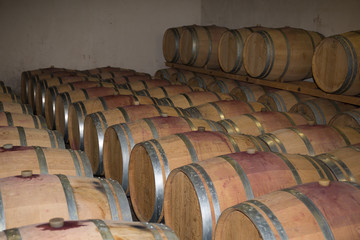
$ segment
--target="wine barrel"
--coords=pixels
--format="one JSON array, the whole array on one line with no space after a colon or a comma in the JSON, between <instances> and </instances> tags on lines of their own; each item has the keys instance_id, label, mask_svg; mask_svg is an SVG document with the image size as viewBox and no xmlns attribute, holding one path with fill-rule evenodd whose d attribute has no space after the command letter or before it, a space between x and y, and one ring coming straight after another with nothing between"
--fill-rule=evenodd
<instances>
[{"instance_id":1,"label":"wine barrel","mask_svg":"<svg viewBox=\"0 0 360 240\"><path fill-rule=\"evenodd\" d=\"M269 106L272 111L287 112L296 104L300 102L305 101L316 98L314 97L309 95L305 95L287 91L283 90L279 90L279 91L267 93L259 98L258 101L259 102L263 103Z\"/></svg>"},{"instance_id":2,"label":"wine barrel","mask_svg":"<svg viewBox=\"0 0 360 240\"><path fill-rule=\"evenodd\" d=\"M234 97L230 95L226 94L204 91L199 91L195 92L191 92L180 94L167 98L158 99L157 104L158 102L158 105L170 106L183 108L187 108L200 105L205 103L218 101L223 100L234 100Z\"/></svg>"},{"instance_id":3,"label":"wine barrel","mask_svg":"<svg viewBox=\"0 0 360 240\"><path fill-rule=\"evenodd\" d=\"M300 184L317 181L321 178L328 178L333 180L334 178L330 171L321 161L302 155L280 154L269 152L255 152L249 151L224 155L209 159L196 163L192 163L173 170L168 177L165 190L164 199L164 215L166 222L176 233L180 239L213 239L216 223L222 211L237 204L274 191Z\"/></svg>"},{"instance_id":4,"label":"wine barrel","mask_svg":"<svg viewBox=\"0 0 360 240\"><path fill-rule=\"evenodd\" d=\"M44 223L5 230L4 232L0 232L0 239L21 239L36 240L40 239L55 240L86 240L123 239L127 239L142 240L146 239L151 240L160 240L164 239L173 240L178 240L177 236L170 228L163 224L140 222L134 222L114 221L97 219L93 219L78 221L65 221L61 218L52 218L48 223Z\"/></svg>"},{"instance_id":5,"label":"wine barrel","mask_svg":"<svg viewBox=\"0 0 360 240\"><path fill-rule=\"evenodd\" d=\"M209 84L210 84L217 80L218 79L214 76L205 74L198 74L198 73L193 77L191 77L191 78L187 80L186 85L193 87L198 87L203 89L208 90L208 88Z\"/></svg>"},{"instance_id":6,"label":"wine barrel","mask_svg":"<svg viewBox=\"0 0 360 240\"><path fill-rule=\"evenodd\" d=\"M97 218L108 220L117 220L132 221L129 205L126 196L123 191L120 184L113 180L109 180L97 178L78 177L62 175L51 175L47 174L41 175L34 174L27 176L23 171L21 176L8 177L0 179L0 188L2 195L2 200L1 211L3 214L0 224L0 230L22 226L42 222L52 218L59 217L69 220L73 220Z\"/></svg>"},{"instance_id":7,"label":"wine barrel","mask_svg":"<svg viewBox=\"0 0 360 240\"><path fill-rule=\"evenodd\" d=\"M56 68L52 66L53 67L27 71L23 71L21 74L21 100L23 103L27 103L28 97L29 85L31 80L34 75L43 73L48 72L48 73L66 70L62 68Z\"/></svg>"},{"instance_id":8,"label":"wine barrel","mask_svg":"<svg viewBox=\"0 0 360 240\"><path fill-rule=\"evenodd\" d=\"M68 138L70 145L72 149L77 149L84 150L84 122L87 115L93 113L110 109L129 105L142 104L153 104L155 99L148 97L141 96L123 95L111 95L109 96L99 97L83 101L76 102L70 105L68 115Z\"/></svg>"},{"instance_id":9,"label":"wine barrel","mask_svg":"<svg viewBox=\"0 0 360 240\"><path fill-rule=\"evenodd\" d=\"M177 83L184 84L186 85L191 78L192 78L199 74L194 72L179 69L176 73L173 73L170 77L170 81L173 82Z\"/></svg>"},{"instance_id":10,"label":"wine barrel","mask_svg":"<svg viewBox=\"0 0 360 240\"><path fill-rule=\"evenodd\" d=\"M245 42L248 36L255 31L265 29L262 27L259 26L255 27L248 27L244 28L227 30L227 31L223 33L220 39L218 49L218 60L221 68L224 72L243 75L247 75L243 63L243 51Z\"/></svg>"},{"instance_id":11,"label":"wine barrel","mask_svg":"<svg viewBox=\"0 0 360 240\"><path fill-rule=\"evenodd\" d=\"M266 105L256 102L246 102L234 100L223 100L219 101L207 103L194 107L184 109L186 116L196 118L213 120L214 121L218 121L231 118L242 115L242 114L258 112L263 110L265 107L265 110L268 109Z\"/></svg>"},{"instance_id":12,"label":"wine barrel","mask_svg":"<svg viewBox=\"0 0 360 240\"><path fill-rule=\"evenodd\" d=\"M11 88L11 87L5 85L3 81L0 81L0 93L13 93L12 89Z\"/></svg>"},{"instance_id":13,"label":"wine barrel","mask_svg":"<svg viewBox=\"0 0 360 240\"><path fill-rule=\"evenodd\" d=\"M359 128L360 130L360 108L356 108L358 109L355 109L341 113L339 113L332 118L329 123L329 125L334 126L346 126L350 127Z\"/></svg>"},{"instance_id":14,"label":"wine barrel","mask_svg":"<svg viewBox=\"0 0 360 240\"><path fill-rule=\"evenodd\" d=\"M112 71L102 72L95 74L90 75L93 77L95 77L101 79L108 79L121 77L125 77L132 76L136 75L136 72L133 70L120 70L118 71Z\"/></svg>"},{"instance_id":15,"label":"wine barrel","mask_svg":"<svg viewBox=\"0 0 360 240\"><path fill-rule=\"evenodd\" d=\"M65 140L69 139L68 138L68 113L71 103L86 100L97 97L117 94L120 95L132 95L133 93L129 90L115 88L99 87L94 87L92 88L75 90L70 92L66 92L61 94L56 97L55 108L55 125L57 130L64 136Z\"/></svg>"},{"instance_id":16,"label":"wine barrel","mask_svg":"<svg viewBox=\"0 0 360 240\"><path fill-rule=\"evenodd\" d=\"M160 69L155 72L154 77L157 78L163 79L170 80L171 75L178 72L179 70L175 68L166 68L164 69Z\"/></svg>"},{"instance_id":17,"label":"wine barrel","mask_svg":"<svg viewBox=\"0 0 360 240\"><path fill-rule=\"evenodd\" d=\"M290 127L301 125L307 125L311 121L304 116L305 115L295 113L275 112L256 112L254 113L248 113L237 116L232 117L229 119L225 119L218 122L220 124L225 128L227 132L233 134L233 133L246 134L256 136L263 134L268 133L285 128Z\"/></svg>"},{"instance_id":18,"label":"wine barrel","mask_svg":"<svg viewBox=\"0 0 360 240\"><path fill-rule=\"evenodd\" d=\"M314 121L316 124L320 124L324 125L328 124L331 119L338 113L344 112L355 108L355 106L335 101L329 99L325 99L317 98L319 99L314 99L298 103L291 108L289 112L296 113L300 113L306 115L309 119Z\"/></svg>"},{"instance_id":19,"label":"wine barrel","mask_svg":"<svg viewBox=\"0 0 360 240\"><path fill-rule=\"evenodd\" d=\"M16 103L2 102L0 100L0 112L7 112L18 113L27 114L31 114L33 111L29 104Z\"/></svg>"},{"instance_id":20,"label":"wine barrel","mask_svg":"<svg viewBox=\"0 0 360 240\"><path fill-rule=\"evenodd\" d=\"M109 82L120 85L129 83L134 82L140 80L150 80L152 79L150 75L145 75L135 74L137 75L123 76L119 76L111 78L103 79L103 82Z\"/></svg>"},{"instance_id":21,"label":"wine barrel","mask_svg":"<svg viewBox=\"0 0 360 240\"><path fill-rule=\"evenodd\" d=\"M359 163L360 155L360 144L356 144L349 146L343 147L323 154L317 155L316 158L324 162L333 173L336 177L338 181L348 181L360 183L360 167Z\"/></svg>"},{"instance_id":22,"label":"wine barrel","mask_svg":"<svg viewBox=\"0 0 360 240\"><path fill-rule=\"evenodd\" d=\"M237 87L241 86L242 83L239 81L230 79L222 78L217 78L216 81L215 81L211 83L207 86L207 90L215 92L225 93L226 94L230 94L233 89Z\"/></svg>"},{"instance_id":23,"label":"wine barrel","mask_svg":"<svg viewBox=\"0 0 360 240\"><path fill-rule=\"evenodd\" d=\"M169 116L184 116L183 109L166 106L148 105L131 105L129 106L120 107L100 112L90 114L85 118L84 127L84 149L88 156L91 158L92 168L96 175L104 175L103 164L103 158L104 136L108 127L118 124L131 122L139 119L159 116L166 113Z\"/></svg>"},{"instance_id":24,"label":"wine barrel","mask_svg":"<svg viewBox=\"0 0 360 240\"><path fill-rule=\"evenodd\" d=\"M241 86L236 87L231 90L230 94L234 96L238 99L242 101L250 102L254 102L258 101L260 97L272 91L272 89L270 88L254 84L242 83L241 82Z\"/></svg>"},{"instance_id":25,"label":"wine barrel","mask_svg":"<svg viewBox=\"0 0 360 240\"><path fill-rule=\"evenodd\" d=\"M55 109L56 99L57 95L62 94L60 93L70 92L74 90L91 88L94 87L116 87L115 83L101 81L101 82L80 81L78 82L64 84L57 86L51 87L46 90L45 97L45 103L44 108L46 120L49 129L53 129L56 127L55 124Z\"/></svg>"},{"instance_id":26,"label":"wine barrel","mask_svg":"<svg viewBox=\"0 0 360 240\"><path fill-rule=\"evenodd\" d=\"M246 239L315 239L359 239L359 232L356 230L360 223L360 186L354 183L336 182L330 182L324 181L309 183L288 188L273 192L239 204L225 210L220 217L215 232L215 240Z\"/></svg>"},{"instance_id":27,"label":"wine barrel","mask_svg":"<svg viewBox=\"0 0 360 240\"><path fill-rule=\"evenodd\" d=\"M46 129L41 129L18 127L0 126L0 146L7 144L11 144L15 146L36 146L56 148L65 148L64 140L62 136L59 132Z\"/></svg>"},{"instance_id":28,"label":"wine barrel","mask_svg":"<svg viewBox=\"0 0 360 240\"><path fill-rule=\"evenodd\" d=\"M175 63L179 63L180 58L179 51L180 37L184 29L184 27L175 27L171 28L168 28L164 33L162 41L162 47L164 59L168 62Z\"/></svg>"},{"instance_id":29,"label":"wine barrel","mask_svg":"<svg viewBox=\"0 0 360 240\"><path fill-rule=\"evenodd\" d=\"M0 170L0 178L18 175L22 170L27 169L31 170L35 174L63 174L71 176L80 176L93 177L91 166L88 157L84 152L70 149L63 149L32 146L12 146L10 143L0 148L0 163L2 167Z\"/></svg>"},{"instance_id":30,"label":"wine barrel","mask_svg":"<svg viewBox=\"0 0 360 240\"><path fill-rule=\"evenodd\" d=\"M0 112L0 126L22 127L29 128L43 129L47 129L46 121L45 121L44 117L36 115L28 114L17 113L5 112Z\"/></svg>"},{"instance_id":31,"label":"wine barrel","mask_svg":"<svg viewBox=\"0 0 360 240\"><path fill-rule=\"evenodd\" d=\"M204 120L192 118L178 117L174 117L164 114L161 116L141 119L133 122L117 124L109 127L106 131L104 136L103 153L103 160L104 170L106 178L110 178L118 181L123 187L125 192L128 192L128 169L130 154L133 147L138 143L152 139L156 139L178 133L192 131L196 131L200 127L204 127L209 130L214 131L223 131L220 125L213 121L209 120ZM98 159L94 159L95 161L94 166L98 161ZM91 160L92 156L88 154Z\"/></svg>"},{"instance_id":32,"label":"wine barrel","mask_svg":"<svg viewBox=\"0 0 360 240\"><path fill-rule=\"evenodd\" d=\"M356 95L360 94L360 73L358 69L359 68L360 54L360 31L351 31L344 33L328 37L321 41L321 42L316 49L313 57L312 64L314 79L318 87L325 92L335 94L352 95Z\"/></svg>"},{"instance_id":33,"label":"wine barrel","mask_svg":"<svg viewBox=\"0 0 360 240\"><path fill-rule=\"evenodd\" d=\"M89 69L82 71L88 75L93 75L101 73L105 73L109 72L111 73L120 72L129 71L135 73L135 71L134 70L125 68L117 67L105 66L107 67L101 67L97 68Z\"/></svg>"},{"instance_id":34,"label":"wine barrel","mask_svg":"<svg viewBox=\"0 0 360 240\"><path fill-rule=\"evenodd\" d=\"M221 36L227 29L225 27L221 27L213 25L209 26L188 26L184 28L180 38L179 52L180 54L180 59L183 64L190 65L196 67L200 67L215 68L213 69L219 68L218 53L218 47Z\"/></svg>"},{"instance_id":35,"label":"wine barrel","mask_svg":"<svg viewBox=\"0 0 360 240\"><path fill-rule=\"evenodd\" d=\"M58 86L67 83L82 81L86 81L91 82L91 81L96 82L100 82L100 79L92 77L78 76L71 76L67 77L64 77L52 78L44 80L37 82L36 87L36 92L34 102L35 102L36 114L45 116L45 111L44 107L45 103L45 98L46 90L50 87Z\"/></svg>"},{"instance_id":36,"label":"wine barrel","mask_svg":"<svg viewBox=\"0 0 360 240\"><path fill-rule=\"evenodd\" d=\"M124 84L118 86L121 88L128 89L132 91L139 91L156 87L165 86L171 85L170 81L163 79L149 79L145 80L142 80L134 81Z\"/></svg>"},{"instance_id":37,"label":"wine barrel","mask_svg":"<svg viewBox=\"0 0 360 240\"><path fill-rule=\"evenodd\" d=\"M157 98L166 98L170 97L183 93L191 92L196 91L201 91L201 89L197 88L193 88L189 86L185 85L168 85L170 86L157 87L144 90L136 92L137 95L141 96L145 96Z\"/></svg>"},{"instance_id":38,"label":"wine barrel","mask_svg":"<svg viewBox=\"0 0 360 240\"><path fill-rule=\"evenodd\" d=\"M131 152L129 166L129 184L130 196L133 207L137 217L142 221L148 221L155 222L163 220L163 205L165 181L171 170L184 165L203 160L220 155L237 152L250 148L254 148L260 151L268 149L257 137L242 135L230 135L221 132L199 131L193 131L191 132L181 133L157 139L154 139L136 144Z\"/></svg>"},{"instance_id":39,"label":"wine barrel","mask_svg":"<svg viewBox=\"0 0 360 240\"><path fill-rule=\"evenodd\" d=\"M16 94L12 93L0 93L0 102L15 103L21 103L21 101Z\"/></svg>"},{"instance_id":40,"label":"wine barrel","mask_svg":"<svg viewBox=\"0 0 360 240\"><path fill-rule=\"evenodd\" d=\"M349 145L360 143L360 131L353 128L345 127L338 128L322 125L308 126L304 125L304 126L291 127L278 130L259 136L269 147L274 152L278 152L294 154L304 154L314 156L323 153L329 152L335 149Z\"/></svg>"},{"instance_id":41,"label":"wine barrel","mask_svg":"<svg viewBox=\"0 0 360 240\"><path fill-rule=\"evenodd\" d=\"M245 42L243 54L244 67L249 75L256 78L264 78L270 80L293 81L303 80L312 76L312 71L311 67L312 63L312 58L316 47L324 37L320 33L306 30L287 27L282 28L261 30L250 34Z\"/></svg>"}]
</instances>

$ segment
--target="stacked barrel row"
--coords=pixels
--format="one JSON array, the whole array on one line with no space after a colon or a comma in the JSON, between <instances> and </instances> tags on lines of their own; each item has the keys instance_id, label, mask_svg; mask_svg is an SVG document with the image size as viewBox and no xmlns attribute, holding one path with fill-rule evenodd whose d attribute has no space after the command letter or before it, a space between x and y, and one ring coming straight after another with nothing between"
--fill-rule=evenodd
<instances>
[{"instance_id":1,"label":"stacked barrel row","mask_svg":"<svg viewBox=\"0 0 360 240\"><path fill-rule=\"evenodd\" d=\"M165 31L163 38L163 55L167 62L183 64L203 68L220 69L227 73L246 75L256 78L278 81L298 81L313 77L318 87L325 92L334 94L355 95L360 94L360 75L358 68L360 45L360 31L353 31L324 38L320 33L291 27L271 28L258 26L235 29L228 29L224 27L212 26L201 26L193 25L187 26L170 28Z\"/></svg>"},{"instance_id":2,"label":"stacked barrel row","mask_svg":"<svg viewBox=\"0 0 360 240\"><path fill-rule=\"evenodd\" d=\"M66 149L63 135L58 131L49 130L44 117L39 113L34 116L31 106L22 104L1 102L0 117L0 160L2 167L0 173L0 233L0 239L58 239L62 237L80 239L96 239L111 238L164 239L178 239L173 231L165 225L145 222L134 223L128 200L123 188L117 181L103 178L94 178L92 169L87 155L84 151L73 149ZM52 97L57 97L58 90L66 92L66 102L71 110L71 100L82 98L65 90L78 88L90 102L98 95L103 96L102 103L110 108L115 103L105 97L123 97L117 101L123 106L132 104L142 98L132 94L140 84L133 85L129 82L125 72L131 72L128 78L150 79L150 75L144 74L134 74L134 71L120 70L108 67L91 71L91 77L95 77L94 72L99 71L97 78L102 85L112 84L113 92L101 87L93 88L92 92L88 91L95 81L82 81L74 80L64 85L58 85L53 76L36 82L37 86L42 86L40 94L44 96L44 91L48 89ZM109 80L100 79L101 74L114 76ZM168 81L160 80L154 86ZM65 82L63 78L57 78L58 82ZM119 95L122 91L127 91L127 95ZM68 230L60 235L58 230ZM90 109L98 107L89 104ZM120 72L125 74L120 78ZM153 83L147 83L151 87Z\"/></svg>"}]
</instances>

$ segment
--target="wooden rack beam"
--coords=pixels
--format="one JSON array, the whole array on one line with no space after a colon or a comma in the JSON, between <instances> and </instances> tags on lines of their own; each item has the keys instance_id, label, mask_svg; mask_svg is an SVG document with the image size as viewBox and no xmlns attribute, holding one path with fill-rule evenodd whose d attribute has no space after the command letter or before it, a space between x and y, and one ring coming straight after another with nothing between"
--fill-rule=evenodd
<instances>
[{"instance_id":1,"label":"wooden rack beam","mask_svg":"<svg viewBox=\"0 0 360 240\"><path fill-rule=\"evenodd\" d=\"M232 79L264 86L285 90L295 92L328 99L360 106L360 97L340 95L330 94L326 93L319 89L317 87L315 83L302 81L290 82L279 82L261 79L253 78L248 76L244 76L233 74L226 73L221 71L195 67L178 64L165 62L166 66L179 69L195 72L226 78Z\"/></svg>"}]
</instances>

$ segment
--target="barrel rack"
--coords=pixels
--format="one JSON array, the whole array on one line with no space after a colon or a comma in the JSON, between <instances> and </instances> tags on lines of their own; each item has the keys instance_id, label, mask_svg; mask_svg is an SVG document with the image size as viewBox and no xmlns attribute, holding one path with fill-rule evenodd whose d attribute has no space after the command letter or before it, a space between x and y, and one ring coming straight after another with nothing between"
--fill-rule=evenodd
<instances>
[{"instance_id":1,"label":"barrel rack","mask_svg":"<svg viewBox=\"0 0 360 240\"><path fill-rule=\"evenodd\" d=\"M218 70L213 70L204 68L194 67L180 64L165 62L166 66L179 69L195 72L211 75L219 77L227 78L249 83L285 90L300 93L322 98L329 99L337 101L355 105L360 106L360 97L331 94L326 93L321 90L317 87L315 83L311 82L302 81L288 82L280 82L254 78L247 76L238 75L226 73Z\"/></svg>"}]
</instances>

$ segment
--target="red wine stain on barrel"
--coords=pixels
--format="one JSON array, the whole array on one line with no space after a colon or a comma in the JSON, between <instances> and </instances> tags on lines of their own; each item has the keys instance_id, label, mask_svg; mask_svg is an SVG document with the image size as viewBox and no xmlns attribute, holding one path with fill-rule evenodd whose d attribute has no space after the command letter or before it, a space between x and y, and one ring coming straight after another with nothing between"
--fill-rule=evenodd
<instances>
[{"instance_id":1,"label":"red wine stain on barrel","mask_svg":"<svg viewBox=\"0 0 360 240\"><path fill-rule=\"evenodd\" d=\"M43 224L36 226L36 228L40 228L43 231L60 231L69 229L78 228L86 225L84 225L79 222L75 221L66 221L65 223L64 221L64 226L60 228L55 228L51 227L49 223Z\"/></svg>"}]
</instances>

